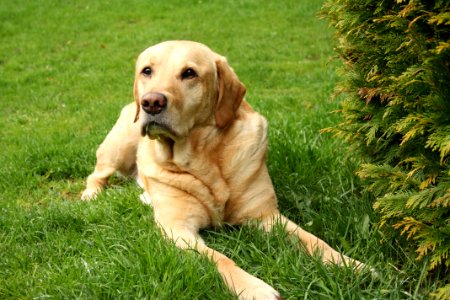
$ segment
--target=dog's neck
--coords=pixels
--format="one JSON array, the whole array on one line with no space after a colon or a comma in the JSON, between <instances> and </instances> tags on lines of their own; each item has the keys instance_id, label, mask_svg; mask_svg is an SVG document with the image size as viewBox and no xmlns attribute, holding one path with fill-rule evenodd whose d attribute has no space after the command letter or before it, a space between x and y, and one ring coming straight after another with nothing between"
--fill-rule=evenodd
<instances>
[{"instance_id":1,"label":"dog's neck","mask_svg":"<svg viewBox=\"0 0 450 300\"><path fill-rule=\"evenodd\" d=\"M210 158L202 157L205 153L211 153L207 150L217 147L215 145L221 140L217 138L218 134L217 131L220 131L214 126L205 126L201 128L196 128L191 131L188 137L175 140L162 136L157 139L152 140L154 158L157 163L166 167L170 166L171 169L175 168L185 172L196 160L204 160ZM220 155L216 150L215 154ZM148 140L148 137L143 138Z\"/></svg>"},{"instance_id":2,"label":"dog's neck","mask_svg":"<svg viewBox=\"0 0 450 300\"><path fill-rule=\"evenodd\" d=\"M155 143L160 144L169 154L170 152L170 159L173 159L173 149L176 142L172 139L168 137L161 136L156 139Z\"/></svg>"}]
</instances>

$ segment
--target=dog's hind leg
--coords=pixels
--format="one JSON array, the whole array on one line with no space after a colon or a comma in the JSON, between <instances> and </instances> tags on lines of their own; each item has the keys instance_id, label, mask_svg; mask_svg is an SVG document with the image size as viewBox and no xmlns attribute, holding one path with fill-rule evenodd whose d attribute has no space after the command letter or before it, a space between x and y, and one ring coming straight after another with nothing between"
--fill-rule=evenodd
<instances>
[{"instance_id":1,"label":"dog's hind leg","mask_svg":"<svg viewBox=\"0 0 450 300\"><path fill-rule=\"evenodd\" d=\"M86 188L82 194L81 199L88 200L95 198L106 184L110 176L117 171L128 176L136 176L136 154L140 136L140 125L133 122L136 109L135 104L131 103L123 108L120 116L116 123L97 150L96 155L97 160L94 172L87 177L87 183Z\"/></svg>"},{"instance_id":2,"label":"dog's hind leg","mask_svg":"<svg viewBox=\"0 0 450 300\"><path fill-rule=\"evenodd\" d=\"M98 193L100 193L107 182L110 176L116 172L116 167L97 163L94 172L88 176L87 180L86 189L82 192L81 199L84 200L88 200L95 199Z\"/></svg>"}]
</instances>

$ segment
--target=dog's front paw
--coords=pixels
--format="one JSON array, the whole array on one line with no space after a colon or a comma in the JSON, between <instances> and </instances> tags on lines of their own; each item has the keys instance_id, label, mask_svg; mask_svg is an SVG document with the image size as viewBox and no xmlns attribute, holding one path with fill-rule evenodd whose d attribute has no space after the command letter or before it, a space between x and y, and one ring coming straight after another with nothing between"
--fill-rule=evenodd
<instances>
[{"instance_id":1,"label":"dog's front paw","mask_svg":"<svg viewBox=\"0 0 450 300\"><path fill-rule=\"evenodd\" d=\"M253 276L251 285L247 288L237 293L240 300L278 300L282 299L280 295L274 288L263 281Z\"/></svg>"},{"instance_id":2,"label":"dog's front paw","mask_svg":"<svg viewBox=\"0 0 450 300\"><path fill-rule=\"evenodd\" d=\"M337 265L342 266L346 266L351 267L354 271L359 272L363 272L370 271L370 273L373 279L378 279L379 275L376 269L368 265L357 260L344 255L342 255L342 259L338 261Z\"/></svg>"}]
</instances>

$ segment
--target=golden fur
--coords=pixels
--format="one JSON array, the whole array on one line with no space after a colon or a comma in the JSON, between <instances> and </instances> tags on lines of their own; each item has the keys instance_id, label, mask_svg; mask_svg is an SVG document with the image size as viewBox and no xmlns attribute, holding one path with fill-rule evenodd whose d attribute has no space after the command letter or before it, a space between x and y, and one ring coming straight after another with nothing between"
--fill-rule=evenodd
<instances>
[{"instance_id":1,"label":"golden fur","mask_svg":"<svg viewBox=\"0 0 450 300\"><path fill-rule=\"evenodd\" d=\"M245 88L225 59L202 44L186 41L169 41L148 48L139 57L136 64L134 90L135 102L124 107L117 122L97 151L97 163L94 172L87 178L87 186L81 197L85 200L95 198L112 174L117 171L132 176L137 175L142 182L146 196L151 198L155 220L165 234L181 248L194 248L213 260L229 288L242 299L279 299L279 293L266 283L241 269L232 260L208 247L199 236L199 229L224 223L245 224L251 221L257 221L265 231L270 231L275 223L282 223L288 232L298 237L309 253L319 252L326 263L350 264L359 269L363 264L339 253L317 237L305 231L282 215L277 208L277 200L265 162L267 147L267 121L244 100ZM146 107L143 101L154 97L167 99L167 103L160 100Z\"/></svg>"}]
</instances>

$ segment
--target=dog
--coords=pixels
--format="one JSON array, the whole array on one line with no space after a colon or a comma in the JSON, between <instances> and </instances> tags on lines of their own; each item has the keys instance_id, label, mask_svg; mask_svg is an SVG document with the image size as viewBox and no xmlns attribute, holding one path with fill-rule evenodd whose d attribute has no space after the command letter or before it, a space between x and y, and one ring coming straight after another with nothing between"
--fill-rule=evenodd
<instances>
[{"instance_id":1,"label":"dog","mask_svg":"<svg viewBox=\"0 0 450 300\"><path fill-rule=\"evenodd\" d=\"M224 57L216 53L203 44L189 41L168 41L150 47L141 53L136 61L134 88L134 101L123 108L118 120L96 152L97 161L94 172L87 178L87 185L80 198L85 200L94 199L103 188L111 175L117 171L123 174L138 177L144 189L144 199L151 199L155 221L166 236L182 249L194 249L214 261L220 274L231 291L237 294L240 299L281 299L280 294L271 286L240 268L228 257L208 247L199 235L199 230L208 227L216 227L222 224L256 224L269 233L276 224L281 224L289 234L296 236L309 254L319 253L324 263L353 266L356 270L363 268L364 264L337 252L321 239L306 231L281 214L277 207L277 198L265 162L268 140L266 119L253 109L244 99L246 89Z\"/></svg>"}]
</instances>

